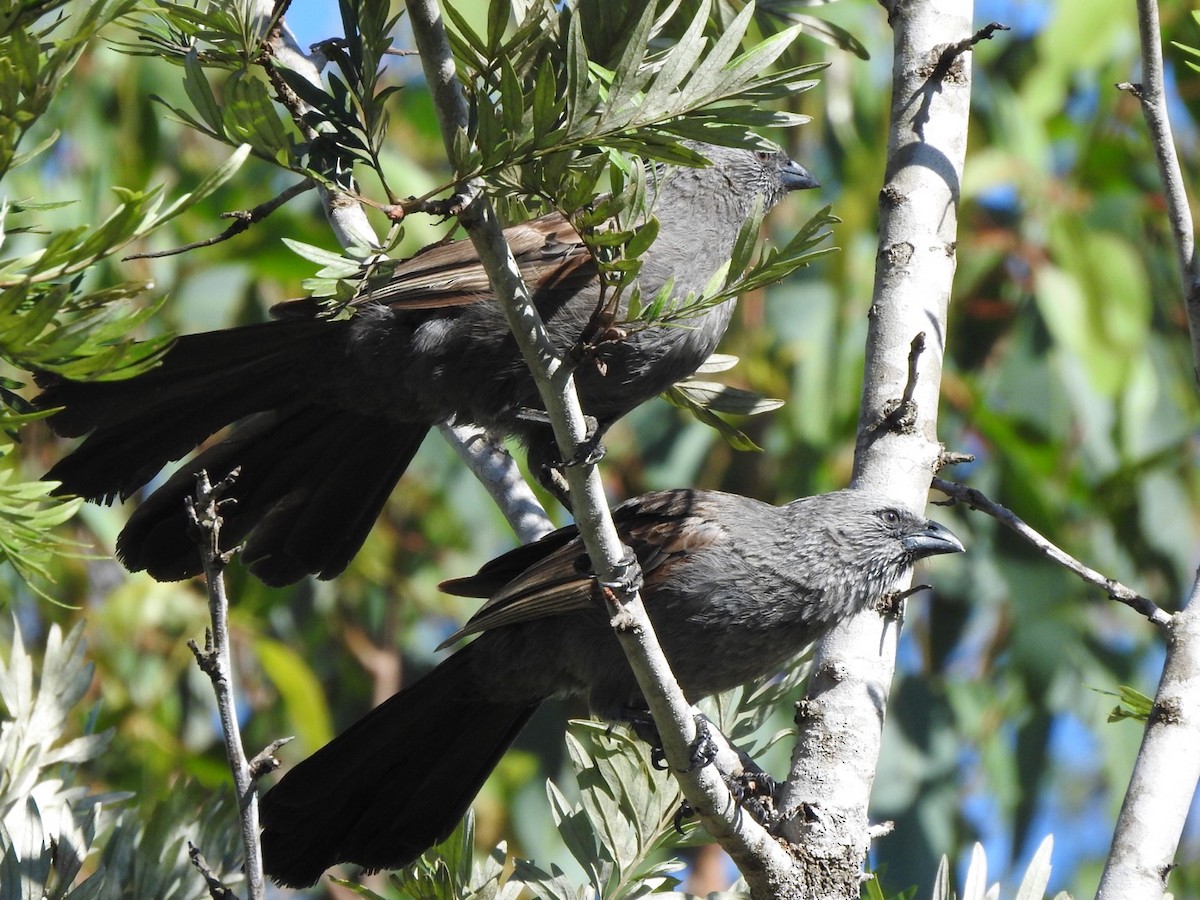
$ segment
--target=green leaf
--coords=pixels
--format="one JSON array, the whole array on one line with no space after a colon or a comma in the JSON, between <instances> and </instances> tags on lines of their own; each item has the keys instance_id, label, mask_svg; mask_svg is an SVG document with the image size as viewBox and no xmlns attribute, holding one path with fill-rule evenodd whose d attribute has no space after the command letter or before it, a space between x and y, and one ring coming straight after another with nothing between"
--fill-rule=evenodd
<instances>
[{"instance_id":1,"label":"green leaf","mask_svg":"<svg viewBox=\"0 0 1200 900\"><path fill-rule=\"evenodd\" d=\"M749 216L740 229L732 250L728 273L734 277L741 276L750 264L751 259L759 237L764 211L761 198L756 197Z\"/></svg>"},{"instance_id":2,"label":"green leaf","mask_svg":"<svg viewBox=\"0 0 1200 900\"><path fill-rule=\"evenodd\" d=\"M343 271L347 273L357 272L360 267L359 263L342 255L342 254L289 238L284 238L283 243L296 254L309 261L321 266L326 270Z\"/></svg>"},{"instance_id":3,"label":"green leaf","mask_svg":"<svg viewBox=\"0 0 1200 900\"><path fill-rule=\"evenodd\" d=\"M692 74L680 100L684 104L695 104L707 97L715 95L723 79L720 73L736 52L754 13L753 4L747 3L726 28L717 41Z\"/></svg>"},{"instance_id":4,"label":"green leaf","mask_svg":"<svg viewBox=\"0 0 1200 900\"><path fill-rule=\"evenodd\" d=\"M972 846L971 859L965 879L961 896L961 900L987 900L987 864L986 855L981 844L977 842Z\"/></svg>"},{"instance_id":5,"label":"green leaf","mask_svg":"<svg viewBox=\"0 0 1200 900\"><path fill-rule=\"evenodd\" d=\"M724 440L737 450L761 452L761 448L746 435L703 406L693 400L679 385L675 385L661 395L671 405L689 412L698 419L716 430Z\"/></svg>"},{"instance_id":6,"label":"green leaf","mask_svg":"<svg viewBox=\"0 0 1200 900\"><path fill-rule=\"evenodd\" d=\"M220 138L224 138L224 117L208 82L206 73L199 60L198 51L193 48L184 59L184 74L183 85L186 93L193 106L210 133Z\"/></svg>"},{"instance_id":7,"label":"green leaf","mask_svg":"<svg viewBox=\"0 0 1200 900\"><path fill-rule=\"evenodd\" d=\"M670 94L678 90L683 80L694 68L697 61L707 45L704 33L710 12L710 0L703 0L684 32L666 56L642 104L642 108L647 114L664 107ZM639 116L637 121L641 121L644 116Z\"/></svg>"},{"instance_id":8,"label":"green leaf","mask_svg":"<svg viewBox=\"0 0 1200 900\"><path fill-rule=\"evenodd\" d=\"M290 720L295 724L302 749L311 752L329 742L334 736L331 718L321 683L307 661L293 649L282 643L259 635L254 642L255 652L264 672L279 693Z\"/></svg>"},{"instance_id":9,"label":"green leaf","mask_svg":"<svg viewBox=\"0 0 1200 900\"><path fill-rule=\"evenodd\" d=\"M491 0L488 7L487 26L487 54L489 58L496 59L498 50L503 40L504 33L509 21L511 5L507 0Z\"/></svg>"},{"instance_id":10,"label":"green leaf","mask_svg":"<svg viewBox=\"0 0 1200 900\"><path fill-rule=\"evenodd\" d=\"M942 855L936 872L931 894L931 900L951 900L952 895L951 892L948 860L946 856Z\"/></svg>"},{"instance_id":11,"label":"green leaf","mask_svg":"<svg viewBox=\"0 0 1200 900\"><path fill-rule=\"evenodd\" d=\"M247 144L241 144L234 151L220 166L204 178L192 192L183 195L168 206L153 222L154 228L187 209L194 206L213 194L231 179L241 167L249 156L252 148Z\"/></svg>"},{"instance_id":12,"label":"green leaf","mask_svg":"<svg viewBox=\"0 0 1200 900\"><path fill-rule=\"evenodd\" d=\"M1129 686L1121 685L1117 692L1095 689L1100 693L1119 698L1119 703L1109 714L1107 721L1110 723L1127 719L1132 719L1143 722L1148 721L1153 710L1154 702L1152 698Z\"/></svg>"},{"instance_id":13,"label":"green leaf","mask_svg":"<svg viewBox=\"0 0 1200 900\"><path fill-rule=\"evenodd\" d=\"M642 64L646 53L648 39L655 20L655 3L646 3L640 17L630 33L614 71L607 106L601 120L628 118L624 111L649 80L651 73L643 71ZM702 0L702 6L706 6L709 0Z\"/></svg>"},{"instance_id":14,"label":"green leaf","mask_svg":"<svg viewBox=\"0 0 1200 900\"><path fill-rule=\"evenodd\" d=\"M689 378L677 384L673 387L687 396L691 402L711 411L729 414L752 416L775 410L785 405L783 400L767 398L754 392L736 388L721 383L702 381Z\"/></svg>"}]
</instances>

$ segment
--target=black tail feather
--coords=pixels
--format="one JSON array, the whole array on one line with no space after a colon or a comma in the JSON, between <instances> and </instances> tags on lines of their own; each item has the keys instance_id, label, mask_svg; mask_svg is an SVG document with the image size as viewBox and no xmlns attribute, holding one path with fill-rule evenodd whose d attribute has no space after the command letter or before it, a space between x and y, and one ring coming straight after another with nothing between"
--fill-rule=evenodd
<instances>
[{"instance_id":1,"label":"black tail feather","mask_svg":"<svg viewBox=\"0 0 1200 900\"><path fill-rule=\"evenodd\" d=\"M295 887L312 885L327 868L344 861L372 870L403 867L452 831L499 760L539 704L506 704L480 699L470 645L410 687L386 701L321 750L295 767L261 800L262 842L266 873L279 883Z\"/></svg>"},{"instance_id":2,"label":"black tail feather","mask_svg":"<svg viewBox=\"0 0 1200 900\"><path fill-rule=\"evenodd\" d=\"M314 321L254 324L230 330L183 336L168 349L159 366L129 380L74 382L49 373L37 373L34 378L45 390L33 401L39 409L62 408L47 420L57 434L68 437L86 436L83 442L50 470L44 478L62 483L56 492L107 502L132 495L168 462L179 459L221 428L249 415L295 401L299 371L329 342L339 340L338 325Z\"/></svg>"},{"instance_id":3,"label":"black tail feather","mask_svg":"<svg viewBox=\"0 0 1200 900\"><path fill-rule=\"evenodd\" d=\"M394 487L416 453L428 430L428 425L396 423L350 412L307 406L258 415L246 421L224 441L200 454L174 475L134 512L116 544L119 556L131 571L145 570L158 580L179 580L200 572L199 554L187 520L184 499L194 493L196 475L202 468L216 481L238 466L240 473L228 495L235 502L223 508L222 548L227 549L244 542L243 560L255 575L270 585L290 584L311 573L329 579L342 571L360 547Z\"/></svg>"},{"instance_id":4,"label":"black tail feather","mask_svg":"<svg viewBox=\"0 0 1200 900\"><path fill-rule=\"evenodd\" d=\"M118 540L118 554L132 571L146 570L158 580L179 580L199 573L200 557L188 525L183 499L195 492L195 474L203 468L216 481L238 466L242 472L230 495L236 502L224 508L223 546L227 549L245 541L244 557L253 572L270 585L288 584L312 572L327 579L341 572L364 541L387 498L428 432L428 425L399 423L313 404L304 374L337 357L343 324L296 319L186 336L173 343L158 367L124 381L72 382L44 372L35 376L44 391L34 402L40 409L62 408L47 420L58 435L85 436L79 446L49 471L44 478L62 482L55 492L108 502L133 495L166 464L185 455L225 426L238 423L231 435L191 460L137 509Z\"/></svg>"}]
</instances>

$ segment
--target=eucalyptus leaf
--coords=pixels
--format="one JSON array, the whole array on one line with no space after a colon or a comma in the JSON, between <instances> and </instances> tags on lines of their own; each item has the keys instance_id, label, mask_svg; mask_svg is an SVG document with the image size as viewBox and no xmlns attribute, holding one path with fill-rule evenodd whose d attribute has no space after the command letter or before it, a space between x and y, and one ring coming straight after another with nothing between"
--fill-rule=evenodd
<instances>
[{"instance_id":1,"label":"eucalyptus leaf","mask_svg":"<svg viewBox=\"0 0 1200 900\"><path fill-rule=\"evenodd\" d=\"M714 382L687 379L674 385L678 391L686 395L691 402L713 412L740 415L756 415L777 409L785 405L783 400L767 398L757 393Z\"/></svg>"}]
</instances>

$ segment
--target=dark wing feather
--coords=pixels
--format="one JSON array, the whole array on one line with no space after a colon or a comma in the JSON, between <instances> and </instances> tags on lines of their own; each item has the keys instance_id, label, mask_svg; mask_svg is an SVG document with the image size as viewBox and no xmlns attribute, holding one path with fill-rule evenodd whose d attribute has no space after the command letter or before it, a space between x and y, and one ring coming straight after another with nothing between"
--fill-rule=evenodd
<instances>
[{"instance_id":1,"label":"dark wing feather","mask_svg":"<svg viewBox=\"0 0 1200 900\"><path fill-rule=\"evenodd\" d=\"M365 295L361 302L387 305L395 309L414 310L433 309L472 304L493 297L488 279L473 245L469 238L429 245L410 258L389 266L390 274ZM551 292L579 290L596 277L596 270L589 252L578 233L566 218L556 212L505 229L504 233L526 283L537 297ZM314 300L299 300L278 304L271 313L280 318L315 315L321 308Z\"/></svg>"},{"instance_id":2,"label":"dark wing feather","mask_svg":"<svg viewBox=\"0 0 1200 900\"><path fill-rule=\"evenodd\" d=\"M519 546L485 563L475 575L446 580L439 584L439 589L448 594L465 597L489 598L532 566L576 538L579 532L573 524L552 532L533 542Z\"/></svg>"},{"instance_id":3,"label":"dark wing feather","mask_svg":"<svg viewBox=\"0 0 1200 900\"><path fill-rule=\"evenodd\" d=\"M584 547L573 527L556 532L538 542L517 549L486 565L476 577L443 583L442 588L453 594L470 595L461 586L477 586L483 573L515 572L514 560L527 565L501 586L464 626L441 645L447 646L466 636L500 626L594 608L601 597ZM652 592L686 556L708 547L726 535L724 527L704 515L700 492L680 490L651 493L631 500L614 510L614 520L622 541L632 549L641 567L646 590Z\"/></svg>"}]
</instances>

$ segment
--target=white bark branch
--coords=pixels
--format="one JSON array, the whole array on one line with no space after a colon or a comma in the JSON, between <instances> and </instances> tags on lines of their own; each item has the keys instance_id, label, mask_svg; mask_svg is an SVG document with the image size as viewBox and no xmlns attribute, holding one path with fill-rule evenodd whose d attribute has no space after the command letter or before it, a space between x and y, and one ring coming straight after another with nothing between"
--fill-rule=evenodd
<instances>
[{"instance_id":1,"label":"white bark branch","mask_svg":"<svg viewBox=\"0 0 1200 900\"><path fill-rule=\"evenodd\" d=\"M1162 896L1200 773L1200 573L1184 610L1174 616L1168 628L1167 654L1159 687L1114 833L1096 897L1114 898ZM1191 214L1166 110L1158 8L1155 0L1137 0L1143 74L1141 85L1128 86L1140 100L1161 175L1176 248L1192 342L1194 373L1200 373L1200 266L1197 262Z\"/></svg>"},{"instance_id":2,"label":"white bark branch","mask_svg":"<svg viewBox=\"0 0 1200 900\"><path fill-rule=\"evenodd\" d=\"M970 94L972 40L971 20L973 4L967 0L885 3L894 33L893 90L885 183L880 196L880 238L870 319L853 486L889 495L913 509L923 509L939 450L936 427L948 304L956 260L956 213L965 153ZM814 896L858 898L860 872L870 840L867 808L876 769L899 629L899 623L870 608L838 628L818 646L807 700L798 706L798 740L789 780L780 799L783 813L792 816L787 834L808 853ZM916 382L910 377L910 355L921 332L926 336L915 362Z\"/></svg>"},{"instance_id":3,"label":"white bark branch","mask_svg":"<svg viewBox=\"0 0 1200 900\"><path fill-rule=\"evenodd\" d=\"M444 438L471 470L500 508L521 543L531 543L553 530L553 526L529 484L524 480L515 461L503 446L495 441L482 429L475 426L460 425L454 426L444 423L439 428Z\"/></svg>"},{"instance_id":4,"label":"white bark branch","mask_svg":"<svg viewBox=\"0 0 1200 900\"><path fill-rule=\"evenodd\" d=\"M1168 627L1167 655L1160 683L1119 817L1096 897L1112 900L1159 897L1163 895L1200 774L1200 632L1200 581L1196 582L1186 609L1174 616Z\"/></svg>"},{"instance_id":5,"label":"white bark branch","mask_svg":"<svg viewBox=\"0 0 1200 900\"><path fill-rule=\"evenodd\" d=\"M1164 191L1168 215L1174 239L1192 345L1195 373L1200 380L1200 262L1196 255L1193 220L1167 110L1157 0L1138 0L1139 39L1141 48L1142 80L1139 84L1122 83L1116 87L1131 91L1139 101L1151 140Z\"/></svg>"},{"instance_id":6,"label":"white bark branch","mask_svg":"<svg viewBox=\"0 0 1200 900\"><path fill-rule=\"evenodd\" d=\"M566 467L576 522L599 581L614 586L614 626L658 728L667 762L677 772L684 794L710 832L732 856L750 884L752 894L764 899L783 895L793 867L786 851L760 826L741 813L714 765L684 773L697 732L693 711L671 673L637 592L622 587L637 566L629 561L611 518L597 469L591 465ZM570 369L558 355L539 316L480 181L466 183L462 192L471 198L459 216L480 257L551 419L562 459L572 459L588 433ZM455 69L437 0L406 0L411 26L434 101L447 153L453 155L455 136L467 128L467 106Z\"/></svg>"}]
</instances>

